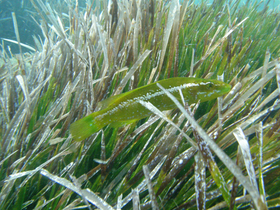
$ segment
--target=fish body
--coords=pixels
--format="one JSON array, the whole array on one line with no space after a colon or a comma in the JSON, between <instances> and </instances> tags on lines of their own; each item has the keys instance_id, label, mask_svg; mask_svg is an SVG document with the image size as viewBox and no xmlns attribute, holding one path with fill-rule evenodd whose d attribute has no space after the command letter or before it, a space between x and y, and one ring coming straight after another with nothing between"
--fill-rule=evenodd
<instances>
[{"instance_id":1,"label":"fish body","mask_svg":"<svg viewBox=\"0 0 280 210\"><path fill-rule=\"evenodd\" d=\"M80 141L88 137L110 123L120 122L122 124L131 122L142 119L151 115L153 113L138 102L140 101L148 101L160 110L162 111L176 108L176 106L172 100L158 87L156 83L160 84L172 94L181 102L180 89L183 94L185 101L189 104L195 103L200 100L202 102L211 100L223 95L231 90L231 86L223 82L215 80L194 78L187 78L184 77L180 78L172 78L159 81L133 90L116 96L113 96L99 103L105 108L91 114L77 121L70 125L70 131L73 137L76 141Z\"/></svg>"}]
</instances>

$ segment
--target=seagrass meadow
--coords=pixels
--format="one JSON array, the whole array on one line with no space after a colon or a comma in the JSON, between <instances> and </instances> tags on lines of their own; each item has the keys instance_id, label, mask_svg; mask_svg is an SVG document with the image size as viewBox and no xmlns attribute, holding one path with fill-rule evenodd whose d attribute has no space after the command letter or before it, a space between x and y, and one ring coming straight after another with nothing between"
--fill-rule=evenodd
<instances>
[{"instance_id":1,"label":"seagrass meadow","mask_svg":"<svg viewBox=\"0 0 280 210\"><path fill-rule=\"evenodd\" d=\"M268 209L280 209L280 100L280 12L267 7L260 8L258 4L249 0L245 4L239 0L215 0L211 3L204 1L197 5L191 0L179 1L141 0L86 1L86 5L80 6L78 1L54 1L30 0L37 17L33 19L41 28L43 37L34 36L34 46L27 46L20 42L20 34L17 29L17 13L13 14L13 21L16 38L13 43L18 46L20 53L14 54L5 47L9 40L1 40L0 74L0 209L105 209ZM97 110L99 101L163 79L172 77L194 77L220 80L231 85L231 91L215 100L192 104L183 104L166 91L166 97L170 97L179 108L162 112L149 102L142 102L143 107L152 111L152 115L136 122L118 126L109 124L83 141L75 142L69 131L70 124ZM28 48L29 52L23 53L22 48Z\"/></svg>"}]
</instances>

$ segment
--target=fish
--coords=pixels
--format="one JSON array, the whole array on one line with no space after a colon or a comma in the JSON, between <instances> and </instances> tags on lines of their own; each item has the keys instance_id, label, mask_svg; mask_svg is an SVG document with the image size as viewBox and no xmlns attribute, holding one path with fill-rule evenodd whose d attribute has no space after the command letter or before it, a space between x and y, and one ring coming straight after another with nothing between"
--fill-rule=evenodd
<instances>
[{"instance_id":1,"label":"fish","mask_svg":"<svg viewBox=\"0 0 280 210\"><path fill-rule=\"evenodd\" d=\"M70 133L75 141L81 141L87 138L109 124L117 124L122 125L131 123L149 116L153 113L141 104L139 101L145 101L151 103L161 111L174 109L176 106L174 102L157 86L157 82L162 86L179 100L181 101L180 91L182 92L185 102L191 104L198 102L210 101L229 92L232 87L228 84L217 80L197 78L176 77L158 81L135 89L118 95L109 97L109 98L99 102L98 106L102 108L98 111L92 113L87 116L76 121L70 125Z\"/></svg>"}]
</instances>

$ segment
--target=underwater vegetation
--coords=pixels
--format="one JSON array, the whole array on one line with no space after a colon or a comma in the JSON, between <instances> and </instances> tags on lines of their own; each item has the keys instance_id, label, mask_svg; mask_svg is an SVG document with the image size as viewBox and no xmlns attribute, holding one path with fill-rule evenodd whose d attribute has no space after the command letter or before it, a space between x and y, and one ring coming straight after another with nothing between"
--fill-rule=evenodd
<instances>
[{"instance_id":1,"label":"underwater vegetation","mask_svg":"<svg viewBox=\"0 0 280 210\"><path fill-rule=\"evenodd\" d=\"M18 0L0 0L0 37L2 42L2 39L16 40L16 35L14 29L12 15L13 12L17 15L18 29L20 36L20 40L22 43L34 46L33 36L37 37L42 36L41 30L37 23L33 20L39 16L36 11L32 10L32 5L30 1ZM6 51L10 50L14 53L19 53L18 45L7 42L1 47L4 47ZM30 50L26 48L23 48L24 53L25 52Z\"/></svg>"},{"instance_id":2,"label":"underwater vegetation","mask_svg":"<svg viewBox=\"0 0 280 210\"><path fill-rule=\"evenodd\" d=\"M45 3L40 0L30 0L38 15L43 37L33 36L35 47L26 46L20 43L16 12L12 17L19 54L5 51L5 40L1 41L0 75L0 209L73 209L77 208L96 209L275 209L280 207L280 181L279 152L280 106L279 102L280 68L280 13L266 7L260 10L257 3L249 0L244 4L239 0L215 0L210 5L206 0L197 5L192 1L121 0L86 2L86 6L80 7L77 1L66 1L68 13L57 12L54 2ZM173 105L171 110L165 111L152 100L141 100L141 109L149 110L146 116L116 126L106 121L102 127L82 141L75 141L70 133L70 125L93 113L99 113L100 101L103 109L110 108L117 98L133 94L152 85L165 94L163 98ZM170 93L167 86L158 81L177 77L196 80L205 79L228 84L232 87L212 99L188 101L184 91ZM31 52L23 53L22 47L32 48ZM193 96L205 91L201 88Z\"/></svg>"}]
</instances>

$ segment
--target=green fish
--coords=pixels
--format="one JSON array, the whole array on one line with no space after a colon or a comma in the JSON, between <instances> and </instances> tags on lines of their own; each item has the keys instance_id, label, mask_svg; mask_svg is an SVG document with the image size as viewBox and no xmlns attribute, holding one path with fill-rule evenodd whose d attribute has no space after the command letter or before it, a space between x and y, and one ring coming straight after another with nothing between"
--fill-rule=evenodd
<instances>
[{"instance_id":1,"label":"green fish","mask_svg":"<svg viewBox=\"0 0 280 210\"><path fill-rule=\"evenodd\" d=\"M83 140L87 138L107 125L113 123L118 123L121 125L130 123L144 118L149 116L153 113L138 102L141 100L150 102L161 111L168 110L176 108L176 106L172 100L158 87L156 83L159 83L179 100L181 100L179 89L182 91L185 101L189 104L195 103L199 101L202 102L212 100L229 92L231 88L230 85L220 81L207 79L193 78L187 78L183 77L181 78L172 78L163 80L144 86L125 93L110 97L100 102L101 107L106 107L98 111L93 113L77 121L70 125L70 131L74 140L79 141Z\"/></svg>"}]
</instances>

